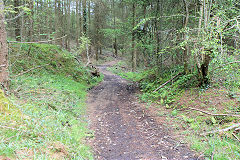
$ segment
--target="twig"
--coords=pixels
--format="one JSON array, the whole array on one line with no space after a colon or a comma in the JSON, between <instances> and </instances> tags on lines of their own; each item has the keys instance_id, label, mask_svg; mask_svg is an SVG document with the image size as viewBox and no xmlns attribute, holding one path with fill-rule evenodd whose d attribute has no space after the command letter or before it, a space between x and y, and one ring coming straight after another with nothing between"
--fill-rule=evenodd
<instances>
[{"instance_id":1,"label":"twig","mask_svg":"<svg viewBox=\"0 0 240 160\"><path fill-rule=\"evenodd\" d=\"M179 73L169 80L163 84L153 91L154 92L158 91L160 89L172 81L180 75L184 73L182 72Z\"/></svg>"},{"instance_id":2,"label":"twig","mask_svg":"<svg viewBox=\"0 0 240 160\"><path fill-rule=\"evenodd\" d=\"M235 129L235 131L239 131L240 129L240 127L239 127Z\"/></svg>"},{"instance_id":3,"label":"twig","mask_svg":"<svg viewBox=\"0 0 240 160\"><path fill-rule=\"evenodd\" d=\"M4 128L13 130L20 131L27 133L27 131L15 128L11 127L5 126L0 125L0 128Z\"/></svg>"},{"instance_id":4,"label":"twig","mask_svg":"<svg viewBox=\"0 0 240 160\"><path fill-rule=\"evenodd\" d=\"M64 36L56 39L43 41L31 42L24 42L12 41L8 41L8 43L14 43L27 44L41 43L46 43L50 42L61 39L66 37L67 35Z\"/></svg>"},{"instance_id":5,"label":"twig","mask_svg":"<svg viewBox=\"0 0 240 160\"><path fill-rule=\"evenodd\" d=\"M81 63L77 57L74 57L74 59L79 63L77 64L81 64Z\"/></svg>"},{"instance_id":6,"label":"twig","mask_svg":"<svg viewBox=\"0 0 240 160\"><path fill-rule=\"evenodd\" d=\"M236 117L240 117L240 115L228 114L216 114L210 113L206 111L194 108L192 108L190 107L189 109L198 111L204 113L208 115L215 116L225 116Z\"/></svg>"},{"instance_id":7,"label":"twig","mask_svg":"<svg viewBox=\"0 0 240 160\"><path fill-rule=\"evenodd\" d=\"M212 152L211 159L212 160L214 160L214 152Z\"/></svg>"},{"instance_id":8,"label":"twig","mask_svg":"<svg viewBox=\"0 0 240 160\"><path fill-rule=\"evenodd\" d=\"M240 139L233 133L232 134L240 143Z\"/></svg>"},{"instance_id":9,"label":"twig","mask_svg":"<svg viewBox=\"0 0 240 160\"><path fill-rule=\"evenodd\" d=\"M38 68L39 68L50 65L51 64L47 64L39 66L38 66L30 69L26 71L24 71L20 73L19 74L12 77L13 78L15 78L22 75L27 73Z\"/></svg>"},{"instance_id":10,"label":"twig","mask_svg":"<svg viewBox=\"0 0 240 160\"><path fill-rule=\"evenodd\" d=\"M240 123L236 123L238 124L235 124L231 126L224 129L217 130L208 132L201 134L202 135L206 135L215 133L220 132L225 132L238 127L240 126Z\"/></svg>"}]
</instances>

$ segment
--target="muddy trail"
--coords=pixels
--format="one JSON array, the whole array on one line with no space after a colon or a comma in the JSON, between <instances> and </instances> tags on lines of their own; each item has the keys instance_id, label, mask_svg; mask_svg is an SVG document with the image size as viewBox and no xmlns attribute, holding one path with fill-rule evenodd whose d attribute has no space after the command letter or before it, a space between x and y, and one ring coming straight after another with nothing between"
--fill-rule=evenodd
<instances>
[{"instance_id":1,"label":"muddy trail","mask_svg":"<svg viewBox=\"0 0 240 160\"><path fill-rule=\"evenodd\" d=\"M147 109L143 105L138 103L134 94L136 93L137 89L134 85L118 76L111 73L107 69L111 63L104 65L98 67L104 75L104 81L90 91L87 102L90 123L90 127L94 132L94 138L89 141L94 151L94 157L98 160L186 160L194 160L198 159L195 153L185 146L172 138L170 130L165 126L155 120L153 116L146 112Z\"/></svg>"}]
</instances>

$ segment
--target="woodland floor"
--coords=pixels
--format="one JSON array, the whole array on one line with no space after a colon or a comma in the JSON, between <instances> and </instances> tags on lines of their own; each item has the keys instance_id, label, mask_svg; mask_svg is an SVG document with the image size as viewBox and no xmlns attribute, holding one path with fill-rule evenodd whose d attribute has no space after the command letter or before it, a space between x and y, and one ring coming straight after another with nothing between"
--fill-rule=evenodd
<instances>
[{"instance_id":1,"label":"woodland floor","mask_svg":"<svg viewBox=\"0 0 240 160\"><path fill-rule=\"evenodd\" d=\"M198 154L190 150L187 145L181 143L173 138L173 133L164 119L160 119L158 118L142 104L138 102L135 94L139 91L134 85L109 71L107 71L107 67L111 66L117 62L112 61L98 67L104 75L104 79L102 83L90 90L87 102L90 127L94 132L94 138L90 139L89 142L94 151L94 158L100 160L185 160L198 160Z\"/></svg>"}]
</instances>

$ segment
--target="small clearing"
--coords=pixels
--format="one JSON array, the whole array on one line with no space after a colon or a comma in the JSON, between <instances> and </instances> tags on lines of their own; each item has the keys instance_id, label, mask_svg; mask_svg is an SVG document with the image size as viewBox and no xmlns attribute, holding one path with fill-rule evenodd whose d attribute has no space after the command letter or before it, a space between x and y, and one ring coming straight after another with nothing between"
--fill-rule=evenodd
<instances>
[{"instance_id":1,"label":"small clearing","mask_svg":"<svg viewBox=\"0 0 240 160\"><path fill-rule=\"evenodd\" d=\"M107 67L113 66L112 65L117 62L111 62L107 64L99 66L100 71L104 74L104 81L92 89L89 93L87 102L88 108L88 112L90 123L90 127L94 132L94 138L88 140L94 151L95 159L104 160L162 160L198 160L198 154L190 150L186 145L181 143L173 138L173 133L164 120L159 120L149 112L147 108L142 104L137 102L137 99L135 95L138 91L136 86L107 70Z\"/></svg>"}]
</instances>

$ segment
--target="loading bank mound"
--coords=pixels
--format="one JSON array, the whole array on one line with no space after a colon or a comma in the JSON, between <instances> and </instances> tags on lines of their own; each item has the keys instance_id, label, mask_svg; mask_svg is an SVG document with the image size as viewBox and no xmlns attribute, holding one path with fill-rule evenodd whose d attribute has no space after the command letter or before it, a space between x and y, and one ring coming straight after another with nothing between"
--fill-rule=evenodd
<instances>
[{"instance_id":1,"label":"loading bank mound","mask_svg":"<svg viewBox=\"0 0 240 160\"><path fill-rule=\"evenodd\" d=\"M104 74L104 81L89 92L87 103L90 123L90 127L94 132L94 138L89 141L93 148L96 159L103 160L132 160L136 159L153 160L165 159L174 160L181 160L185 159L190 160L198 159L197 154L192 151L186 146L173 139L170 132L167 127L155 120L154 116L151 115L143 105L136 102L137 100L134 95L137 90L133 85L129 85L127 81L118 76L113 74L107 70L107 67L113 64L99 66L100 71Z\"/></svg>"}]
</instances>

